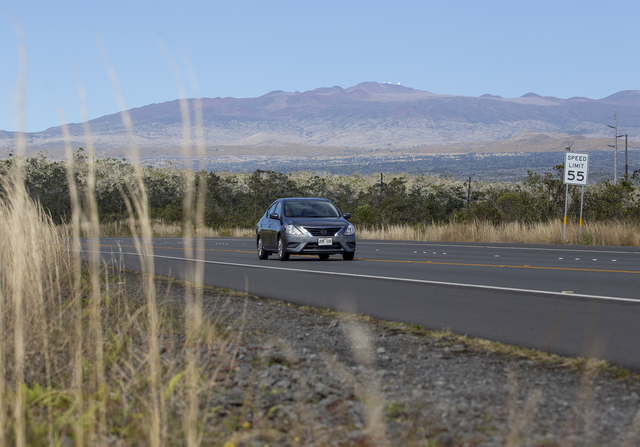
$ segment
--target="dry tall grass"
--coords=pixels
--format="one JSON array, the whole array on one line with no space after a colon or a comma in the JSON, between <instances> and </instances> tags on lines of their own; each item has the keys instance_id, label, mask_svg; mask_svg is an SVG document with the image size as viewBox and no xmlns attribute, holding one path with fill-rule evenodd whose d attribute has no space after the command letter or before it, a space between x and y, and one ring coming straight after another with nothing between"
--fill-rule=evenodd
<instances>
[{"instance_id":1,"label":"dry tall grass","mask_svg":"<svg viewBox=\"0 0 640 447\"><path fill-rule=\"evenodd\" d=\"M135 146L131 148L136 175L135 182L122 187L128 189L128 208L131 218L126 224L126 232L133 236L140 257L144 279L141 290L131 289L121 279L121 271L115 275L102 268L98 253L89 251L84 256L89 262L82 268L79 255L81 235L100 237L100 230L94 189L93 166L89 169L86 193L82 197L75 187L73 162L68 130L60 113L67 149L68 177L72 207L71 224L57 229L39 207L30 200L24 186L23 166L25 149L22 133L17 133L16 170L12 176L3 180L0 204L0 313L0 445L109 445L117 442L121 445L199 445L210 413L211 395L221 389L216 381L220 371L232 365L230 343L237 342L237 334L219 334L216 318L204 322L202 316L202 267L195 267L189 276L194 289L187 288L187 303L183 317L158 304L151 238L158 233L163 234L162 226L154 230L149 214L148 202ZM181 228L188 254L194 238L193 222L202 229L204 197L191 197L185 202L186 218ZM133 128L120 94L116 74L109 68L116 96L121 104L123 123L132 135ZM18 107L23 115L26 50L21 42L21 66ZM91 135L83 105L86 142L90 162L94 153ZM177 345L173 338L176 327L186 326L187 339ZM193 191L194 179L192 175L186 189ZM171 352L169 358L161 359L161 351ZM216 360L203 362L202 357L211 358L214 351ZM85 95L80 84L79 91L82 103ZM190 143L185 141L185 154L189 151ZM184 135L191 132L187 121ZM224 433L217 442L224 442ZM196 119L202 121L200 110ZM198 146L202 152L201 137Z\"/></svg>"},{"instance_id":2,"label":"dry tall grass","mask_svg":"<svg viewBox=\"0 0 640 447\"><path fill-rule=\"evenodd\" d=\"M72 189L73 209L72 223L63 234L37 205L30 200L19 172L2 185L3 196L0 200L0 264L0 445L32 446L49 445L198 445L202 440L216 400L213 396L224 390L218 376L232 366L239 333L217 329L222 313L205 321L202 316L202 297L194 290L182 316L172 303L158 303L155 277L147 262L140 286L122 281L122 272L110 272L94 261L82 266L77 255L81 227L91 227L92 209L80 203L91 203ZM136 238L141 258L150 254L151 225L148 218L132 222L130 230ZM145 202L137 191L131 207L137 216L145 216ZM206 435L209 442L223 445L229 436L226 432ZM176 332L188 334L184 342L174 340ZM202 288L202 275L195 271L194 277Z\"/></svg>"},{"instance_id":3,"label":"dry tall grass","mask_svg":"<svg viewBox=\"0 0 640 447\"><path fill-rule=\"evenodd\" d=\"M201 238L206 237L250 237L254 235L254 230L240 227L217 229L210 228L201 224L194 227L190 230L193 236ZM153 219L150 222L150 227L153 237L184 237L186 234L185 224L167 223L161 220ZM132 235L131 228L128 222L118 221L101 224L100 234L104 237L129 237ZM82 234L89 234L86 230Z\"/></svg>"},{"instance_id":4,"label":"dry tall grass","mask_svg":"<svg viewBox=\"0 0 640 447\"><path fill-rule=\"evenodd\" d=\"M153 306L157 294L144 282L140 291L102 269L98 264L82 270L70 250L75 238L61 239L59 231L36 204L30 201L24 189L15 183L2 186L7 194L0 203L0 261L3 267L0 273L0 437L1 445L111 445L117 441L122 445L183 445L185 437L191 439L190 445L196 445L201 436L201 417L196 417L193 428L184 429L178 422L190 395L197 395L199 399L210 399L212 393L219 390L216 384L218 373L232 362L227 346L235 340L235 335L220 335L216 328L216 319L210 320L183 346L175 346L172 335L183 323L171 309ZM199 354L216 351L218 362L204 366ZM190 366L185 360L190 352L198 352L197 362ZM188 369L196 378L190 382L180 380ZM94 291L93 268L98 276L98 300ZM161 361L160 352L169 349L171 356ZM206 411L209 407L196 405Z\"/></svg>"},{"instance_id":5,"label":"dry tall grass","mask_svg":"<svg viewBox=\"0 0 640 447\"><path fill-rule=\"evenodd\" d=\"M549 222L527 224L512 222L496 225L482 221L463 223L456 222L426 226L391 225L380 228L372 228L364 226L357 226L357 235L360 240L385 240L447 242L520 243L541 244L563 244L563 224L559 219ZM607 222L585 223L581 229L576 224L568 224L566 231L566 244L609 246L640 246L640 225L632 221L621 221L619 222ZM254 229L241 227L214 229L202 225L193 229L195 237L254 237ZM185 233L184 225L167 223L159 220L152 220L150 225L153 237L182 237ZM101 224L101 236L131 236L130 226L123 221ZM88 234L87 230L82 234Z\"/></svg>"},{"instance_id":6,"label":"dry tall grass","mask_svg":"<svg viewBox=\"0 0 640 447\"><path fill-rule=\"evenodd\" d=\"M27 436L29 420L25 406L29 401L29 394L24 385L37 383L49 389L60 380L60 375L69 375L69 347L74 346L72 325L73 319L68 297L72 265L68 247L61 241L59 232L41 209L29 199L19 175L3 183L4 196L0 203L0 230L4 236L0 240L0 260L2 267L0 275L0 364L2 369L0 395L0 440L13 442L17 445L32 444ZM40 426L44 440L52 443L54 439L52 396L43 407L46 422ZM65 343L59 343L59 330L67 330L70 337ZM9 433L4 429L9 423L14 429Z\"/></svg>"},{"instance_id":7,"label":"dry tall grass","mask_svg":"<svg viewBox=\"0 0 640 447\"><path fill-rule=\"evenodd\" d=\"M388 226L376 229L358 227L358 235L359 239L421 241L507 243L558 244L563 244L563 222L556 220L547 223L525 224L516 222L512 222L496 225L482 221L467 223L453 223L414 227L408 226ZM566 243L571 244L600 245L605 246L640 246L640 226L635 222L597 222L584 224L581 231L578 225L567 225L566 232Z\"/></svg>"}]
</instances>

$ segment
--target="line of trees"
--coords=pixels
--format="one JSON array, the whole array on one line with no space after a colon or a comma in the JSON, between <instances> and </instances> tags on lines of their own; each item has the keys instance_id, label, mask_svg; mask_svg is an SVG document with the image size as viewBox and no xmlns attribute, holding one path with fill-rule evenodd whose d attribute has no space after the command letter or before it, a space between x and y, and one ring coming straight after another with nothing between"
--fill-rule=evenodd
<instances>
[{"instance_id":1,"label":"line of trees","mask_svg":"<svg viewBox=\"0 0 640 447\"><path fill-rule=\"evenodd\" d=\"M564 215L565 186L562 181L563 165L558 165L543 174L529 172L526 179L519 183L473 182L468 203L468 184L449 177L397 174L381 184L375 176L349 175L317 175L306 171L289 174L260 170L250 173L206 172L206 202L205 225L213 228L252 227L272 201L279 197L304 196L326 197L334 201L342 211L352 213L354 223L373 227L392 224L421 225L454 221L485 220L496 224L509 221L532 223L560 218ZM30 195L42 205L57 223L69 222L71 211L65 161L55 161L41 153L25 160L26 185ZM584 219L594 221L640 219L640 172L636 171L631 179L614 184L603 182L584 188ZM93 165L96 179L96 197L100 218L104 222L127 219L126 198L134 181L134 167L124 159L97 159ZM142 170L148 193L151 216L169 223L182 222L186 171L170 164L159 167L144 166ZM75 181L80 191L87 187L86 180L91 165L81 149L74 154ZM569 217L579 217L580 187L569 186ZM15 158L0 160L0 177L6 177L15 166ZM196 188L203 187L196 182Z\"/></svg>"}]
</instances>

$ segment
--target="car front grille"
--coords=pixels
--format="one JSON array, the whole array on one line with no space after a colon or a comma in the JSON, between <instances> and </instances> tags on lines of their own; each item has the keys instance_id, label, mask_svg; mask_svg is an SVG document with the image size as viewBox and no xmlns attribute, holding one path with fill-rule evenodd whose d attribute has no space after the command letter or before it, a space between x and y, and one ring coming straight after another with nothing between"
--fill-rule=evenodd
<instances>
[{"instance_id":1,"label":"car front grille","mask_svg":"<svg viewBox=\"0 0 640 447\"><path fill-rule=\"evenodd\" d=\"M330 237L334 236L344 227L323 227L319 228L311 227L304 227L312 236L321 237L325 236Z\"/></svg>"},{"instance_id":2,"label":"car front grille","mask_svg":"<svg viewBox=\"0 0 640 447\"><path fill-rule=\"evenodd\" d=\"M334 243L330 246L326 245L320 246L316 243L307 243L304 249L305 251L312 250L322 251L325 250L342 250L342 246L338 243Z\"/></svg>"}]
</instances>

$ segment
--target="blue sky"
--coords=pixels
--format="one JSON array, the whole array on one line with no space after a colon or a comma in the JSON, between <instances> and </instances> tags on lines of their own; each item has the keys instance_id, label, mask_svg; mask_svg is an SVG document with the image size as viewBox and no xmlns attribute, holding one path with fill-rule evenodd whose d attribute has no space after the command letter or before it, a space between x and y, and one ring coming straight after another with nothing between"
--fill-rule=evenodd
<instances>
[{"instance_id":1,"label":"blue sky","mask_svg":"<svg viewBox=\"0 0 640 447\"><path fill-rule=\"evenodd\" d=\"M257 97L274 90L301 91L338 85L344 88L366 81L391 82L436 93L475 96L487 93L514 98L529 92L564 98L582 95L596 100L619 91L640 89L640 4L637 0L587 1L540 0L530 1L455 0L443 1L282 1L120 0L105 2L65 0L5 0L0 7L0 48L3 62L0 71L0 130L18 130L16 98L19 68L17 22L22 26L28 58L26 84L26 130L37 131L60 125L58 110L64 111L68 122L81 122L76 72L85 89L89 119L117 112L119 108L106 68L107 60L116 72L128 108L178 99L179 91L174 73L159 47L161 40L179 65L189 97ZM197 92L188 88L187 71L190 66L200 86Z\"/></svg>"}]
</instances>

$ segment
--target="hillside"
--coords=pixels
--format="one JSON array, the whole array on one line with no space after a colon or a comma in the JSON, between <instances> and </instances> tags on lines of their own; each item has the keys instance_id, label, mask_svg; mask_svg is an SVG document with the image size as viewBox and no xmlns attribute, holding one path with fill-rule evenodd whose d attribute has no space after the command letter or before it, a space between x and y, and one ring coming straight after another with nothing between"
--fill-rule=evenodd
<instances>
[{"instance_id":1,"label":"hillside","mask_svg":"<svg viewBox=\"0 0 640 447\"><path fill-rule=\"evenodd\" d=\"M581 141L590 149L603 147L603 139L611 139L614 133L606 124L613 124L613 114L618 114L619 133L628 134L631 141L640 141L640 91L623 91L601 99L575 98L563 99L528 93L518 98L503 98L488 94L477 97L441 95L397 85L366 82L344 89L337 86L302 92L275 91L256 98L202 98L206 147L251 147L254 156L266 151L276 155L294 146L299 157L308 155L308 148L325 148L339 156L343 149L377 150L382 152L415 150L426 153L438 145L438 152L482 152L483 148L492 148L488 151L511 151L562 150L567 141ZM182 126L179 100L158 104L153 104L129 110L137 134L132 141L124 129L119 112L89 121L97 150L111 156L127 154L122 150L133 142L144 150L153 148L155 155L171 156L182 143ZM27 134L29 150L54 150L63 146L61 127ZM14 133L0 131L0 155L7 156L14 144ZM85 145L82 124L71 124L72 146ZM193 113L195 100L189 99L189 106Z\"/></svg>"}]
</instances>

